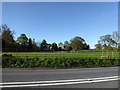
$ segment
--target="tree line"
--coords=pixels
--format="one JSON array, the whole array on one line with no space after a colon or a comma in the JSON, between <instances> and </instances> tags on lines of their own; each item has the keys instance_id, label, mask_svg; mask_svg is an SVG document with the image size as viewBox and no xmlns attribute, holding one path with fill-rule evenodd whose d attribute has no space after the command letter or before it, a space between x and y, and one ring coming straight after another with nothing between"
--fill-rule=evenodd
<instances>
[{"instance_id":1,"label":"tree line","mask_svg":"<svg viewBox=\"0 0 120 90\"><path fill-rule=\"evenodd\" d=\"M35 39L29 38L24 34L21 34L18 38L17 36L17 40L15 40L13 34L14 36L14 31L11 31L6 24L5 24L1 26L0 30L1 34L0 33L0 38L2 41L2 51L5 52L32 52L47 51L68 51L75 50L73 51L84 50L89 50L90 48L90 47L85 41L82 37L77 36L73 38L69 41L65 41L64 43L61 42L57 44L58 43L53 42L52 44L48 43L47 42L44 38L41 43L38 46L37 43L36 44Z\"/></svg>"},{"instance_id":2,"label":"tree line","mask_svg":"<svg viewBox=\"0 0 120 90\"><path fill-rule=\"evenodd\" d=\"M83 39L83 38L79 36L73 37L70 41L60 42L58 44L54 42L52 43L47 43L47 42L44 38L42 41L38 46L37 43L35 40L36 39L28 38L25 34L21 34L18 38L17 36L17 40L15 40L13 34L14 36L14 31L11 31L5 23L4 25L0 26L0 30L1 34L0 33L0 38L2 42L2 51L5 52L31 52L48 51L68 51L75 50L73 51L84 50L89 50L90 48L89 44L86 43L85 39ZM118 50L116 51L120 50L120 45L119 40L120 42L120 36L118 31L114 31L112 35L108 34L103 36L100 36L100 40L98 40L98 44L95 44L95 49L98 50L107 50L109 51L114 50Z\"/></svg>"}]
</instances>

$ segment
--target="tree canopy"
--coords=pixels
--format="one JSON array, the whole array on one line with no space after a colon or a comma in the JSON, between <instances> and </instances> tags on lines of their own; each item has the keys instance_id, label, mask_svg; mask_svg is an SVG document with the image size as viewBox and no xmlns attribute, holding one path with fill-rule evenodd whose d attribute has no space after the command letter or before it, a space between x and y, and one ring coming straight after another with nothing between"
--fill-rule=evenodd
<instances>
[{"instance_id":1,"label":"tree canopy","mask_svg":"<svg viewBox=\"0 0 120 90\"><path fill-rule=\"evenodd\" d=\"M8 25L3 25L1 26L3 28L0 31L2 31L1 35L0 35L2 38L2 46L3 44L2 50L5 51L15 51L19 52L20 50L20 52L29 51L49 51L47 50L54 51L61 51L61 50L65 51L76 50L74 51L83 50L89 50L90 48L90 46L86 43L84 39L79 36L77 36L73 38L69 41L65 41L63 44L62 42L58 43L58 46L56 42L55 42L51 44L49 42L49 45L45 39L44 38L40 44L39 42L39 46L37 42L34 41L36 40L28 37L27 36L27 35L23 33L19 35L21 36L17 37L17 40L14 40L14 35L13 37L14 32L10 30L7 26Z\"/></svg>"},{"instance_id":2,"label":"tree canopy","mask_svg":"<svg viewBox=\"0 0 120 90\"><path fill-rule=\"evenodd\" d=\"M116 46L117 44L118 43L114 40L113 35L108 34L103 36L101 36L99 41L98 39L98 44L95 45L96 49L99 50L113 50L118 47Z\"/></svg>"},{"instance_id":3,"label":"tree canopy","mask_svg":"<svg viewBox=\"0 0 120 90\"><path fill-rule=\"evenodd\" d=\"M24 46L28 45L28 39L26 35L25 34L21 34L17 39L17 43L19 43L19 44Z\"/></svg>"},{"instance_id":4,"label":"tree canopy","mask_svg":"<svg viewBox=\"0 0 120 90\"><path fill-rule=\"evenodd\" d=\"M6 26L8 25L2 25L1 27L3 28L0 28L1 29L0 32L1 30L2 43L3 48L9 49L7 48L12 48L15 43L14 37L13 36L14 32L10 30L11 29Z\"/></svg>"},{"instance_id":5,"label":"tree canopy","mask_svg":"<svg viewBox=\"0 0 120 90\"><path fill-rule=\"evenodd\" d=\"M82 38L77 36L75 37L74 38L70 40L70 44L73 50L77 51L78 50L83 50L83 45L85 42L86 41Z\"/></svg>"},{"instance_id":6,"label":"tree canopy","mask_svg":"<svg viewBox=\"0 0 120 90\"><path fill-rule=\"evenodd\" d=\"M46 50L47 48L47 43L45 39L41 42L40 47L41 50Z\"/></svg>"}]
</instances>

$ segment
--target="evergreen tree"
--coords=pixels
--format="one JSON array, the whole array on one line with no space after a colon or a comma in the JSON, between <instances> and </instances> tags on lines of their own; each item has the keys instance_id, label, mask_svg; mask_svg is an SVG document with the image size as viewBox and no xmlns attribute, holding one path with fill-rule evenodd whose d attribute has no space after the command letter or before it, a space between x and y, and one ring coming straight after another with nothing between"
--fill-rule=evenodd
<instances>
[{"instance_id":1,"label":"evergreen tree","mask_svg":"<svg viewBox=\"0 0 120 90\"><path fill-rule=\"evenodd\" d=\"M1 32L1 36L0 37L2 37L2 44L3 48L2 46L3 50L6 49L8 51L13 51L13 50L15 46L15 41L13 36L14 32L9 29L7 25L2 25L0 29Z\"/></svg>"},{"instance_id":2,"label":"evergreen tree","mask_svg":"<svg viewBox=\"0 0 120 90\"><path fill-rule=\"evenodd\" d=\"M40 46L40 50L47 50L47 43L45 39L41 42Z\"/></svg>"},{"instance_id":3,"label":"evergreen tree","mask_svg":"<svg viewBox=\"0 0 120 90\"><path fill-rule=\"evenodd\" d=\"M27 46L28 44L28 39L26 35L25 34L21 34L17 39L17 43L18 43L23 46Z\"/></svg>"},{"instance_id":4,"label":"evergreen tree","mask_svg":"<svg viewBox=\"0 0 120 90\"><path fill-rule=\"evenodd\" d=\"M56 43L54 42L52 45L52 49L53 51L57 51L58 49L58 47Z\"/></svg>"},{"instance_id":5,"label":"evergreen tree","mask_svg":"<svg viewBox=\"0 0 120 90\"><path fill-rule=\"evenodd\" d=\"M29 38L28 43L28 50L31 51L32 51L33 47L32 41L31 38Z\"/></svg>"}]
</instances>

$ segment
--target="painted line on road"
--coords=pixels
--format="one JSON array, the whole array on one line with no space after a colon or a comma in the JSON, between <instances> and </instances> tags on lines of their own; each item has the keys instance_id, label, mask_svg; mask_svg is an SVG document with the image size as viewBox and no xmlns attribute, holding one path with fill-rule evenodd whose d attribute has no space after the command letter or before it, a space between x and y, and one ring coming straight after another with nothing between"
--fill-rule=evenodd
<instances>
[{"instance_id":1,"label":"painted line on road","mask_svg":"<svg viewBox=\"0 0 120 90\"><path fill-rule=\"evenodd\" d=\"M35 87L40 86L50 86L63 85L76 84L84 83L88 83L99 82L108 81L119 80L117 79L111 79L107 80L100 80L94 81L90 81L76 82L72 82L60 83L56 83L44 84L40 84L26 85L14 85L4 86L0 86L1 87L3 88L8 87L33 87L37 86Z\"/></svg>"},{"instance_id":2,"label":"painted line on road","mask_svg":"<svg viewBox=\"0 0 120 90\"><path fill-rule=\"evenodd\" d=\"M12 82L0 83L0 84L4 85L5 84L27 84L40 83L47 83L60 82L65 82L78 81L83 81L90 80L94 80L107 79L115 78L119 78L120 76L113 76L109 77L106 77L96 78L82 79L77 79L65 80L61 80L47 81L40 81L26 82Z\"/></svg>"},{"instance_id":3,"label":"painted line on road","mask_svg":"<svg viewBox=\"0 0 120 90\"><path fill-rule=\"evenodd\" d=\"M120 78L120 76L111 76L113 77L108 77L96 78L82 79L77 79L67 80L63 80L49 81L44 81L30 82L16 82L2 83L2 87L1 85L0 87L4 88L7 87L28 87L43 86L50 86L55 85L53 86L58 85L66 85L73 84L88 83L99 82L110 81L119 80ZM11 85L14 84L15 84L15 85ZM21 84L19 85L16 84ZM6 84L8 85L5 85ZM25 85L26 84L28 85Z\"/></svg>"}]
</instances>

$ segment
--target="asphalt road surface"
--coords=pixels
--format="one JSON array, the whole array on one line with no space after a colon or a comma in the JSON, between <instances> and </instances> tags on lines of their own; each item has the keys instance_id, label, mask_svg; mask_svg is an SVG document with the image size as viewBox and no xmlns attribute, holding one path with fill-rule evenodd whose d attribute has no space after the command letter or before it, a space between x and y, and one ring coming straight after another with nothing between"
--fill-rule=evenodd
<instances>
[{"instance_id":1,"label":"asphalt road surface","mask_svg":"<svg viewBox=\"0 0 120 90\"><path fill-rule=\"evenodd\" d=\"M27 87L32 88L30 87L39 88L118 88L118 79L120 78L118 74L118 67L101 67L97 68L81 68L63 69L3 69L2 72L2 82L0 87L4 88L15 87Z\"/></svg>"}]
</instances>

